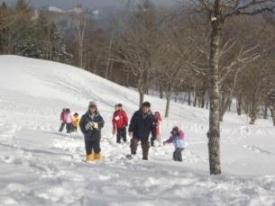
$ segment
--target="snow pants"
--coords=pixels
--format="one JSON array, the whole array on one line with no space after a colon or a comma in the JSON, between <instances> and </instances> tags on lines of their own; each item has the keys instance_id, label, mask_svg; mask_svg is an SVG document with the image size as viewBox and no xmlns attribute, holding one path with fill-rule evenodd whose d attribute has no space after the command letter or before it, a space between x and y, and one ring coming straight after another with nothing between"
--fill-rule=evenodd
<instances>
[{"instance_id":1,"label":"snow pants","mask_svg":"<svg viewBox=\"0 0 275 206\"><path fill-rule=\"evenodd\" d=\"M72 124L70 123L66 123L66 131L67 133L71 133L72 131Z\"/></svg>"},{"instance_id":2,"label":"snow pants","mask_svg":"<svg viewBox=\"0 0 275 206\"><path fill-rule=\"evenodd\" d=\"M62 122L60 126L59 132L62 132L63 131L66 124L63 122Z\"/></svg>"},{"instance_id":3,"label":"snow pants","mask_svg":"<svg viewBox=\"0 0 275 206\"><path fill-rule=\"evenodd\" d=\"M174 151L173 156L173 160L176 161L182 162L182 151L185 149L179 148L178 148Z\"/></svg>"},{"instance_id":4,"label":"snow pants","mask_svg":"<svg viewBox=\"0 0 275 206\"><path fill-rule=\"evenodd\" d=\"M124 140L122 141L127 142L126 133L127 135L126 128L126 127L122 128L117 129L117 143L121 143L121 140Z\"/></svg>"},{"instance_id":5,"label":"snow pants","mask_svg":"<svg viewBox=\"0 0 275 206\"><path fill-rule=\"evenodd\" d=\"M136 138L133 138L132 137L130 146L131 150L131 154L134 155L136 154L137 149L139 141L141 141L142 151L143 156L143 160L148 160L149 148L150 148L149 141L147 140L140 140Z\"/></svg>"},{"instance_id":6,"label":"snow pants","mask_svg":"<svg viewBox=\"0 0 275 206\"><path fill-rule=\"evenodd\" d=\"M96 138L98 139L91 140L85 139L85 146L86 154L89 155L93 153L93 152L97 154L101 152L100 143L100 138Z\"/></svg>"}]
</instances>

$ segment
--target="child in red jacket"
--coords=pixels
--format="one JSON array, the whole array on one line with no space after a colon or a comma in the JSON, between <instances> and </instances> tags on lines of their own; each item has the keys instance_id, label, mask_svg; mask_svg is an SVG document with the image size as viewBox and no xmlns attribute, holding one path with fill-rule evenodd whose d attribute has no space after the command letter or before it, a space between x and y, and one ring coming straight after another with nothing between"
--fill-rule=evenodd
<instances>
[{"instance_id":1,"label":"child in red jacket","mask_svg":"<svg viewBox=\"0 0 275 206\"><path fill-rule=\"evenodd\" d=\"M117 143L121 144L121 139L125 142L127 142L127 135L126 128L128 124L128 117L126 113L123 109L123 108L122 104L118 104L116 105L115 106L115 111L113 115L112 124L113 122L113 135L115 135L116 133L117 139Z\"/></svg>"},{"instance_id":2,"label":"child in red jacket","mask_svg":"<svg viewBox=\"0 0 275 206\"><path fill-rule=\"evenodd\" d=\"M158 111L154 113L154 129L152 133L151 142L151 146L154 146L155 144L155 140L159 140L157 141L161 142L161 122L162 120L160 112L159 113Z\"/></svg>"}]
</instances>

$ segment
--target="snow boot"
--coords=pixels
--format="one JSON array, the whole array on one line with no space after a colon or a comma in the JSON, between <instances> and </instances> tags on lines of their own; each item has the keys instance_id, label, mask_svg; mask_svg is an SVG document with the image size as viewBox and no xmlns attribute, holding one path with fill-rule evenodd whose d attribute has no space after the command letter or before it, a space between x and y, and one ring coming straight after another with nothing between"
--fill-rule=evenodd
<instances>
[{"instance_id":1,"label":"snow boot","mask_svg":"<svg viewBox=\"0 0 275 206\"><path fill-rule=\"evenodd\" d=\"M94 160L101 160L101 158L102 158L100 153L95 153L94 156Z\"/></svg>"},{"instance_id":2,"label":"snow boot","mask_svg":"<svg viewBox=\"0 0 275 206\"><path fill-rule=\"evenodd\" d=\"M91 153L93 154L86 155L86 162L93 161L95 160L95 154Z\"/></svg>"}]
</instances>

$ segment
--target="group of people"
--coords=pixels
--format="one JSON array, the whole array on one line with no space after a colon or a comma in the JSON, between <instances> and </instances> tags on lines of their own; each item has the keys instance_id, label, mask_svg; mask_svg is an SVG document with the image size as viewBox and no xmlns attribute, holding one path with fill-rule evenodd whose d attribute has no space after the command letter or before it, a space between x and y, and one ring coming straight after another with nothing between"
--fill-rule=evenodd
<instances>
[{"instance_id":1,"label":"group of people","mask_svg":"<svg viewBox=\"0 0 275 206\"><path fill-rule=\"evenodd\" d=\"M77 132L77 130L79 126L80 121L80 117L78 113L71 114L71 110L68 108L64 108L61 113L60 116L61 125L59 129L59 132L62 132L66 127L66 132L68 133Z\"/></svg>"},{"instance_id":2,"label":"group of people","mask_svg":"<svg viewBox=\"0 0 275 206\"><path fill-rule=\"evenodd\" d=\"M148 102L144 102L139 110L134 113L130 121L128 132L131 139L130 142L130 148L131 154L129 157L136 155L139 142L141 143L142 155L143 160L148 160L149 151L150 145L154 146L155 139L160 141L161 129L161 123L162 119L159 112L152 113L151 108L151 104ZM80 119L77 113L78 123L76 124L73 123L73 117L68 109L63 110L61 114L61 126L60 130L61 132L66 124L67 132L77 130L78 124L84 136L86 153L86 161L93 161L101 159L101 149L100 145L101 135L101 130L104 126L104 119L100 114L97 106L95 102L89 102L88 110ZM112 122L113 128L112 132L116 137L116 142L118 143L127 142L127 134L128 118L127 113L124 111L122 103L115 105L115 111L113 115ZM184 132L178 127L174 127L171 132L170 136L163 144L173 143L175 147L175 150L173 154L173 159L176 161L182 161L182 152L184 149ZM72 117L71 121L65 121L68 116ZM151 134L151 140L149 138ZM76 128L73 126L76 125Z\"/></svg>"}]
</instances>

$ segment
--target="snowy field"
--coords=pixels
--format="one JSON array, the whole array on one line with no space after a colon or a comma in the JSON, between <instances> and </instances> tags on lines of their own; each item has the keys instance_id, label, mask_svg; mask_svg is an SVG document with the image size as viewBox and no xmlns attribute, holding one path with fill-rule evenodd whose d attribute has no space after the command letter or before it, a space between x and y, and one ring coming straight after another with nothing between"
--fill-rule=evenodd
<instances>
[{"instance_id":1,"label":"snowy field","mask_svg":"<svg viewBox=\"0 0 275 206\"><path fill-rule=\"evenodd\" d=\"M103 206L164 206L168 205L205 206L221 206L226 205L247 206L275 206L275 130L272 126L271 121L258 120L255 126L249 126L247 116L239 117L235 114L226 114L222 129L222 163L223 175L218 177L209 177L208 172L207 140L206 138L208 111L174 103L171 106L171 117L163 122L163 137L166 138L172 126L179 125L183 127L186 133L188 146L183 154L183 163L178 163L171 161L173 146L151 148L150 152L149 161L142 161L140 156L133 160L126 160L125 155L129 153L129 145L117 145L111 134L111 118L114 104L120 102L124 104L129 116L137 109L138 93L76 68L62 64L13 56L0 56L0 205L22 206L29 205L66 205L75 206L80 205ZM83 138L80 133L71 136L57 133L59 125L59 113L63 107L69 107L74 111L84 114L90 100L96 101L107 124L103 131L102 149L104 157L104 161L89 165L82 162L84 153ZM165 102L155 97L146 97L152 104L153 110L164 112Z\"/></svg>"}]
</instances>

